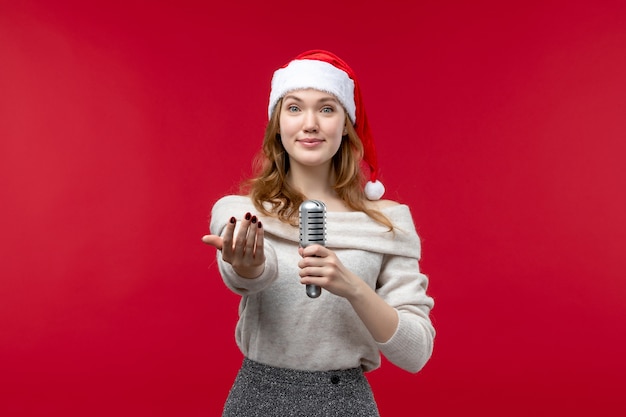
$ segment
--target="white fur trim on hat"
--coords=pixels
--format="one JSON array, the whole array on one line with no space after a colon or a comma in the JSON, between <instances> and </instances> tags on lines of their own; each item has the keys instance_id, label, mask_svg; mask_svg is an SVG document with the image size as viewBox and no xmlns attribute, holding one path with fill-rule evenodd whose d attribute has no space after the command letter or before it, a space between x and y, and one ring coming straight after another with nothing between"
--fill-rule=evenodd
<instances>
[{"instance_id":1,"label":"white fur trim on hat","mask_svg":"<svg viewBox=\"0 0 626 417\"><path fill-rule=\"evenodd\" d=\"M270 118L278 101L289 92L296 90L310 88L326 92L335 96L344 107L352 122L356 124L356 108L354 96L354 81L350 79L347 73L329 63L317 60L304 59L291 61L286 67L278 69L274 74L272 79L268 110L268 115Z\"/></svg>"}]
</instances>

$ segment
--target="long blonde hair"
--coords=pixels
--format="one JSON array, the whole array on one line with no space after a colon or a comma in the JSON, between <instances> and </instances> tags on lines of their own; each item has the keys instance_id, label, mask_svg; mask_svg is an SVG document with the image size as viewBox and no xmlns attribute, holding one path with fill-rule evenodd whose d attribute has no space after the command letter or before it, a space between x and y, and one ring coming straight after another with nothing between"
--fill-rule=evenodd
<instances>
[{"instance_id":1,"label":"long blonde hair","mask_svg":"<svg viewBox=\"0 0 626 417\"><path fill-rule=\"evenodd\" d=\"M257 210L266 215L274 216L287 223L297 226L298 222L298 210L301 203L305 200L305 196L290 186L286 180L290 165L288 155L280 140L279 133L279 121L282 99L280 99L266 127L262 148L257 155L254 162L255 176L242 184L242 192L249 194ZM369 217L393 231L393 226L390 220L379 211L367 207L367 201L363 189L365 178L361 169L361 163L363 155L363 146L348 116L346 115L346 127L347 135L344 135L339 149L333 157L331 168L334 172L335 184L333 188L339 197L350 209L366 213ZM268 202L272 208L268 210L263 202Z\"/></svg>"}]
</instances>

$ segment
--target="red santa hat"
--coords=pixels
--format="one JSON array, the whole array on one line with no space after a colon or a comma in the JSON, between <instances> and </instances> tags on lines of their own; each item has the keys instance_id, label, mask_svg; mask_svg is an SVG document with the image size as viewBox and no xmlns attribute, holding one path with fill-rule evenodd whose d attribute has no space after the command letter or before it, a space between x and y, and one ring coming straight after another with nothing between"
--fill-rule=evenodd
<instances>
[{"instance_id":1,"label":"red santa hat","mask_svg":"<svg viewBox=\"0 0 626 417\"><path fill-rule=\"evenodd\" d=\"M383 185L378 179L378 165L373 138L364 107L360 88L354 72L345 62L335 55L327 51L321 50L310 50L299 55L286 65L275 71L272 79L268 110L268 116L271 117L278 101L289 92L294 90L310 88L326 92L335 96L344 107L363 145L364 151L363 159L370 169L370 177L365 187L365 196L371 200L380 200L385 190Z\"/></svg>"}]
</instances>

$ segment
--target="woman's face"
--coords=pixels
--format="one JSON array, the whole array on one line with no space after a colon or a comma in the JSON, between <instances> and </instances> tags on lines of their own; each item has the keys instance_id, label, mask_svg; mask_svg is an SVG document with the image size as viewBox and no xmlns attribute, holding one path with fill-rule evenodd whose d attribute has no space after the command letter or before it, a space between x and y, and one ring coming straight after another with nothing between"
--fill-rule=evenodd
<instances>
[{"instance_id":1,"label":"woman's face","mask_svg":"<svg viewBox=\"0 0 626 417\"><path fill-rule=\"evenodd\" d=\"M342 135L346 134L345 129L345 109L333 95L312 89L295 90L286 94L282 101L279 121L281 140L284 147L290 158L290 166L299 165L306 167L315 167L329 164L341 145Z\"/></svg>"}]
</instances>

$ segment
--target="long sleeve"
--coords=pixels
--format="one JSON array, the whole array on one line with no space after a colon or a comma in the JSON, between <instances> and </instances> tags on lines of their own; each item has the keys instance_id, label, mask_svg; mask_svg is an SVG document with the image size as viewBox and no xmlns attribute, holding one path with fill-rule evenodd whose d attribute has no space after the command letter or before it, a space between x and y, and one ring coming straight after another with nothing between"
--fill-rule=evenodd
<instances>
[{"instance_id":1,"label":"long sleeve","mask_svg":"<svg viewBox=\"0 0 626 417\"><path fill-rule=\"evenodd\" d=\"M426 294L428 283L427 277L419 271L418 260L410 257L387 255L383 263L383 267L378 282L379 286L377 293L389 304L397 310L399 318L398 328L392 337L386 343L378 343L379 348L385 357L397 366L413 373L418 372L426 363L432 354L435 331L429 318L429 314L434 305L434 300Z\"/></svg>"},{"instance_id":2,"label":"long sleeve","mask_svg":"<svg viewBox=\"0 0 626 417\"><path fill-rule=\"evenodd\" d=\"M394 223L394 232L389 232L380 225L372 222L361 222L362 227L354 228L354 221L347 221L348 215L335 214L333 218L338 220L333 235L329 240L329 246L358 248L371 252L370 260L375 252L381 256L378 274L374 277L370 276L371 268L353 267L353 271L368 282L385 301L397 311L399 322L395 333L386 343L375 343L381 353L398 367L414 373L422 369L432 354L435 332L429 317L430 311L434 306L434 299L427 295L428 277L420 272L419 261L421 254L421 243L416 231L409 207L402 205L389 207L384 213Z\"/></svg>"},{"instance_id":3,"label":"long sleeve","mask_svg":"<svg viewBox=\"0 0 626 417\"><path fill-rule=\"evenodd\" d=\"M278 275L278 269L276 253L270 244L265 244L265 254L266 258L264 271L259 277L252 279L242 277L235 272L231 265L223 260L221 251L217 251L216 256L219 270L226 286L234 292L241 295L248 295L256 293L265 289L275 281Z\"/></svg>"}]
</instances>

